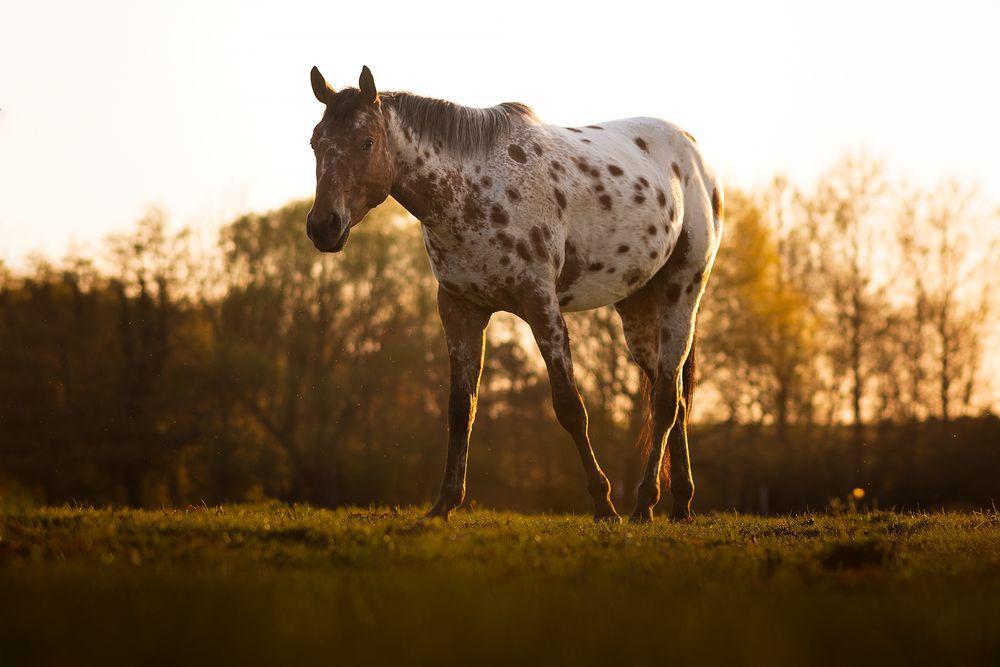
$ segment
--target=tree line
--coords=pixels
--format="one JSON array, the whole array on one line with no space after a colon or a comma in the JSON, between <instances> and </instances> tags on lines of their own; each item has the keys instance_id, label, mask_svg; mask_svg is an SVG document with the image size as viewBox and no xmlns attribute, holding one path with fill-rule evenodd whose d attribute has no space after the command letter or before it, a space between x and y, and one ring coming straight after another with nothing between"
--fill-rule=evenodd
<instances>
[{"instance_id":1,"label":"tree line","mask_svg":"<svg viewBox=\"0 0 1000 667\"><path fill-rule=\"evenodd\" d=\"M390 200L357 227L344 254L317 254L302 231L310 202L298 201L268 213L244 215L224 226L212 247L200 248L189 231L172 232L163 215L153 209L128 233L109 237L96 257L72 255L58 262L37 257L25 270L0 269L0 497L47 502L109 503L148 506L276 499L326 505L428 502L436 490L444 458L448 362L436 309L436 289L416 222ZM857 488L866 490L865 502L904 507L987 507L999 493L1000 423L994 414L997 328L998 216L975 191L953 182L922 189L893 180L877 160L847 155L807 188L777 177L763 188L727 191L726 233L699 319L699 379L692 444L698 507L772 512L817 509ZM505 313L493 318L471 455L469 490L474 503L525 510L586 510L589 503L570 441L552 415L544 368L524 325ZM638 471L637 434L642 425L643 399L612 308L568 316L579 379L589 409L592 438L621 502L628 502Z\"/></svg>"}]
</instances>

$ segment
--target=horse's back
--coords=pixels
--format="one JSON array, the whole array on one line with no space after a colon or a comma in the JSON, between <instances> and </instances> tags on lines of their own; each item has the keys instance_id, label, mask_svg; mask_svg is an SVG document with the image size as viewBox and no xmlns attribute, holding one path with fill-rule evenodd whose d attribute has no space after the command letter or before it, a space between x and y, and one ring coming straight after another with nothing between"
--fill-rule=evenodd
<instances>
[{"instance_id":1,"label":"horse's back","mask_svg":"<svg viewBox=\"0 0 1000 667\"><path fill-rule=\"evenodd\" d=\"M601 122L577 128L537 126L553 150L541 165L540 179L548 183L558 205L556 225L563 228L567 259L573 260L573 280L562 279L558 293L563 311L583 310L614 303L636 291L663 268L684 235L684 248L707 257L714 256L719 230L712 222L713 191L722 197L714 176L707 168L691 135L672 123L654 117L635 117Z\"/></svg>"},{"instance_id":2,"label":"horse's back","mask_svg":"<svg viewBox=\"0 0 1000 667\"><path fill-rule=\"evenodd\" d=\"M628 148L626 155L633 159L637 158L636 167L641 171L651 164L658 178L655 184L667 193L668 213L672 205L677 210L689 249L713 257L721 240L723 196L722 186L714 172L706 162L693 136L675 124L656 117L636 117L597 123L614 140L604 142L609 149L622 151L623 147Z\"/></svg>"}]
</instances>

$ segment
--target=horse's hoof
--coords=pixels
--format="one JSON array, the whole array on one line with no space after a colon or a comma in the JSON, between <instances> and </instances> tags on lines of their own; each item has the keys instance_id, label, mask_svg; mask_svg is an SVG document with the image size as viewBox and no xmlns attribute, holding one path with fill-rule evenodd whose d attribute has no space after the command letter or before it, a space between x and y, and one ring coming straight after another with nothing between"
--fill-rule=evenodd
<instances>
[{"instance_id":1,"label":"horse's hoof","mask_svg":"<svg viewBox=\"0 0 1000 667\"><path fill-rule=\"evenodd\" d=\"M610 514L602 514L594 516L594 522L599 524L620 525L622 521L621 517L615 513Z\"/></svg>"},{"instance_id":2,"label":"horse's hoof","mask_svg":"<svg viewBox=\"0 0 1000 667\"><path fill-rule=\"evenodd\" d=\"M652 508L644 508L642 509L637 509L630 517L630 523L635 524L646 524L652 522L653 514Z\"/></svg>"},{"instance_id":3,"label":"horse's hoof","mask_svg":"<svg viewBox=\"0 0 1000 667\"><path fill-rule=\"evenodd\" d=\"M431 521L440 520L444 522L448 522L451 511L435 507L423 516L423 521Z\"/></svg>"},{"instance_id":4,"label":"horse's hoof","mask_svg":"<svg viewBox=\"0 0 1000 667\"><path fill-rule=\"evenodd\" d=\"M690 510L685 509L680 511L675 511L677 510L671 512L671 520L677 522L689 522L692 520L692 516Z\"/></svg>"}]
</instances>

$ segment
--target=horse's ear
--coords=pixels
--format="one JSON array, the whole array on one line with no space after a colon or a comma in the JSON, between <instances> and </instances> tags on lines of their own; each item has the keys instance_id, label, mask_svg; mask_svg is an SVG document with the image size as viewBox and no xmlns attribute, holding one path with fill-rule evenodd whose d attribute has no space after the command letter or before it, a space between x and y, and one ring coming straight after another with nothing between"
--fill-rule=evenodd
<instances>
[{"instance_id":1,"label":"horse's ear","mask_svg":"<svg viewBox=\"0 0 1000 667\"><path fill-rule=\"evenodd\" d=\"M378 94L371 71L367 66L363 66L359 79L359 87L364 98L370 103L375 103L378 99Z\"/></svg>"},{"instance_id":2,"label":"horse's ear","mask_svg":"<svg viewBox=\"0 0 1000 667\"><path fill-rule=\"evenodd\" d=\"M318 101L327 104L335 91L326 83L325 79L316 66L314 66L310 73L312 89Z\"/></svg>"}]
</instances>

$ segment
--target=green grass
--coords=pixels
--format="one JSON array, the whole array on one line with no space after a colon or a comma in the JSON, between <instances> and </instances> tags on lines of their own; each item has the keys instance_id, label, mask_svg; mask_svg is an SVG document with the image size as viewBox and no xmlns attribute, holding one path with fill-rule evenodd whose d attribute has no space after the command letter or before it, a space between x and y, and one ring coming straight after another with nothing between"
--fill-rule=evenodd
<instances>
[{"instance_id":1,"label":"green grass","mask_svg":"<svg viewBox=\"0 0 1000 667\"><path fill-rule=\"evenodd\" d=\"M412 665L625 664L825 665L882 664L1000 664L1000 514L870 514L766 518L715 513L681 525L659 519L649 526L602 526L578 516L530 516L482 511L460 512L448 524L419 522L417 509L325 510L271 505L176 511L5 509L0 514L0 661L3 665L380 664Z\"/></svg>"}]
</instances>

